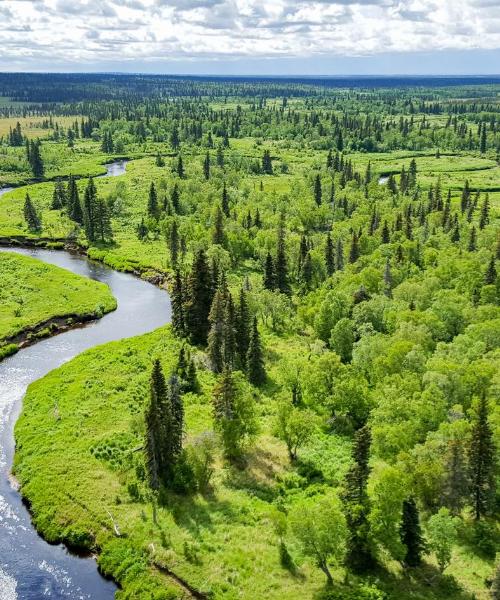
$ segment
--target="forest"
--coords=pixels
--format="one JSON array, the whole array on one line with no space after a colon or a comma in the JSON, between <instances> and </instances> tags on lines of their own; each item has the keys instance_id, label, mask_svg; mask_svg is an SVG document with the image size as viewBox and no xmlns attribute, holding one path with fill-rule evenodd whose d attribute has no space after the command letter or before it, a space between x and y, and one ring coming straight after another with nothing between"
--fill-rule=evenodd
<instances>
[{"instance_id":1,"label":"forest","mask_svg":"<svg viewBox=\"0 0 500 600\"><path fill-rule=\"evenodd\" d=\"M15 473L37 529L45 539L96 553L100 570L118 583L119 600L213 599L424 600L500 599L499 455L500 427L500 84L494 80L391 79L325 80L95 75L0 74L0 187L0 228L0 244L71 250L119 271L132 273L169 291L171 306L169 324L144 335L97 346L30 385L16 427ZM8 260L0 260L1 297L0 324L10 333L40 320L7 288ZM73 292L97 317L115 307L101 288L80 290L71 282ZM40 285L28 269L16 276L27 288ZM118 177L105 177L107 166L121 160L125 170Z\"/></svg>"}]
</instances>

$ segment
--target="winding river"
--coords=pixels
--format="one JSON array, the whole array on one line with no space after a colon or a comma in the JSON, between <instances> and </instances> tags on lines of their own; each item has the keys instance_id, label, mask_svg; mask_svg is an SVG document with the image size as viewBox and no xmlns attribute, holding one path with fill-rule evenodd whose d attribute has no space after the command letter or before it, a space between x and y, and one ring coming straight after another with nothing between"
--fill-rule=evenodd
<instances>
[{"instance_id":1,"label":"winding river","mask_svg":"<svg viewBox=\"0 0 500 600\"><path fill-rule=\"evenodd\" d=\"M31 524L30 516L18 492L14 489L9 475L14 452L13 429L28 385L87 349L103 343L152 331L170 320L170 299L166 292L133 276L115 271L105 266L67 252L38 249L15 249L5 248L0 250L21 253L64 268L72 272L108 284L118 303L117 309L95 322L41 341L0 362L0 600L40 600L44 598L80 600L112 600L117 586L100 576L93 558L81 558L72 554L62 545L50 545L40 538Z\"/></svg>"}]
</instances>

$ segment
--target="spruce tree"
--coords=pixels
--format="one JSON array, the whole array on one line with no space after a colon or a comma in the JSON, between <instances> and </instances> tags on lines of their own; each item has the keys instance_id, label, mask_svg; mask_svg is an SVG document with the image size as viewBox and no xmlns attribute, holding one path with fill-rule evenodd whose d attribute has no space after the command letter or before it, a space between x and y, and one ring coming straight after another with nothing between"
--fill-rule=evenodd
<instances>
[{"instance_id":1,"label":"spruce tree","mask_svg":"<svg viewBox=\"0 0 500 600\"><path fill-rule=\"evenodd\" d=\"M105 200L98 198L95 205L94 222L94 231L95 239L102 243L111 242L113 239L113 235L111 223L111 217L109 208Z\"/></svg>"},{"instance_id":2,"label":"spruce tree","mask_svg":"<svg viewBox=\"0 0 500 600\"><path fill-rule=\"evenodd\" d=\"M29 156L29 160L33 176L38 179L41 179L44 175L44 164L41 155L40 149L41 145L39 140L37 141L31 141L30 145Z\"/></svg>"},{"instance_id":3,"label":"spruce tree","mask_svg":"<svg viewBox=\"0 0 500 600\"><path fill-rule=\"evenodd\" d=\"M357 573L361 573L372 567L374 563L374 558L372 553L369 516L370 510L370 504L367 491L367 483L370 472L369 459L370 455L371 435L370 428L366 425L355 432L352 454L353 463L346 476L344 493L342 497L344 505L348 530L348 539L346 559L347 566Z\"/></svg>"},{"instance_id":4,"label":"spruce tree","mask_svg":"<svg viewBox=\"0 0 500 600\"><path fill-rule=\"evenodd\" d=\"M425 548L425 544L420 525L418 510L414 499L410 498L407 500L403 501L402 519L400 529L400 535L401 541L405 548L404 564L409 567L418 567L421 563L421 558Z\"/></svg>"},{"instance_id":5,"label":"spruce tree","mask_svg":"<svg viewBox=\"0 0 500 600\"><path fill-rule=\"evenodd\" d=\"M285 218L284 214L281 214L280 219L280 223L278 231L278 235L277 252L275 264L276 287L282 294L291 295L291 290L288 279L288 273L286 253L285 242Z\"/></svg>"},{"instance_id":6,"label":"spruce tree","mask_svg":"<svg viewBox=\"0 0 500 600\"><path fill-rule=\"evenodd\" d=\"M350 250L349 255L349 263L353 263L357 261L360 255L358 236L356 232L353 232L352 237Z\"/></svg>"},{"instance_id":7,"label":"spruce tree","mask_svg":"<svg viewBox=\"0 0 500 600\"><path fill-rule=\"evenodd\" d=\"M176 214L180 214L180 195L179 188L177 183L175 183L173 188L172 189L171 196L170 200L174 211Z\"/></svg>"},{"instance_id":8,"label":"spruce tree","mask_svg":"<svg viewBox=\"0 0 500 600\"><path fill-rule=\"evenodd\" d=\"M178 269L176 269L172 286L171 293L172 323L172 326L174 333L181 338L185 333L185 323L184 306L185 300L183 292L183 285L182 278Z\"/></svg>"},{"instance_id":9,"label":"spruce tree","mask_svg":"<svg viewBox=\"0 0 500 600\"><path fill-rule=\"evenodd\" d=\"M208 265L205 252L201 249L196 254L193 263L192 269L188 279L188 300L186 306L185 320L187 331L191 338L194 344L206 344L209 327L208 317L210 310L212 298L212 283L211 274Z\"/></svg>"},{"instance_id":10,"label":"spruce tree","mask_svg":"<svg viewBox=\"0 0 500 600\"><path fill-rule=\"evenodd\" d=\"M276 289L276 276L274 262L272 257L270 253L268 252L266 259L264 271L264 279L263 283L265 289L272 290Z\"/></svg>"},{"instance_id":11,"label":"spruce tree","mask_svg":"<svg viewBox=\"0 0 500 600\"><path fill-rule=\"evenodd\" d=\"M210 176L210 156L209 152L207 152L204 160L203 167L204 176L207 181L209 180Z\"/></svg>"},{"instance_id":12,"label":"spruce tree","mask_svg":"<svg viewBox=\"0 0 500 600\"><path fill-rule=\"evenodd\" d=\"M247 355L247 373L249 381L254 385L258 386L264 383L266 379L266 373L264 365L263 352L257 324L257 318L254 317L252 329L250 337Z\"/></svg>"},{"instance_id":13,"label":"spruce tree","mask_svg":"<svg viewBox=\"0 0 500 600\"><path fill-rule=\"evenodd\" d=\"M25 220L29 230L35 233L39 233L42 228L41 220L36 209L31 200L29 194L26 194L23 211Z\"/></svg>"},{"instance_id":14,"label":"spruce tree","mask_svg":"<svg viewBox=\"0 0 500 600\"><path fill-rule=\"evenodd\" d=\"M83 214L76 180L71 174L68 179L67 192L67 205L68 215L70 219L81 225L83 224Z\"/></svg>"},{"instance_id":15,"label":"spruce tree","mask_svg":"<svg viewBox=\"0 0 500 600\"><path fill-rule=\"evenodd\" d=\"M67 203L66 192L63 182L60 179L55 182L54 188L51 206L51 210L59 210L65 207Z\"/></svg>"},{"instance_id":16,"label":"spruce tree","mask_svg":"<svg viewBox=\"0 0 500 600\"><path fill-rule=\"evenodd\" d=\"M147 236L148 232L147 226L145 224L144 219L142 216L141 221L137 227L137 235L138 239L142 241Z\"/></svg>"},{"instance_id":17,"label":"spruce tree","mask_svg":"<svg viewBox=\"0 0 500 600\"><path fill-rule=\"evenodd\" d=\"M96 237L95 228L96 208L97 202L97 192L92 177L90 177L87 186L85 190L83 206L83 222L86 236L88 241L91 242L95 241Z\"/></svg>"},{"instance_id":18,"label":"spruce tree","mask_svg":"<svg viewBox=\"0 0 500 600\"><path fill-rule=\"evenodd\" d=\"M210 329L208 335L208 340L207 353L211 368L216 373L221 373L224 367L224 327L225 311L227 300L227 292L219 287L215 293L212 303L209 315Z\"/></svg>"},{"instance_id":19,"label":"spruce tree","mask_svg":"<svg viewBox=\"0 0 500 600\"><path fill-rule=\"evenodd\" d=\"M212 237L212 243L223 247L225 245L224 222L224 216L223 212L220 207L217 207L215 214L215 219L213 232Z\"/></svg>"},{"instance_id":20,"label":"spruce tree","mask_svg":"<svg viewBox=\"0 0 500 600\"><path fill-rule=\"evenodd\" d=\"M393 282L389 258L387 258L385 267L383 279L384 283L384 293L387 297L392 298L392 292Z\"/></svg>"},{"instance_id":21,"label":"spruce tree","mask_svg":"<svg viewBox=\"0 0 500 600\"><path fill-rule=\"evenodd\" d=\"M229 199L227 190L225 181L223 185L221 204L221 207L223 212L226 217L230 217Z\"/></svg>"},{"instance_id":22,"label":"spruce tree","mask_svg":"<svg viewBox=\"0 0 500 600\"><path fill-rule=\"evenodd\" d=\"M481 210L480 216L479 227L482 231L489 223L489 213L490 209L489 204L489 196L487 193L486 195L482 205Z\"/></svg>"},{"instance_id":23,"label":"spruce tree","mask_svg":"<svg viewBox=\"0 0 500 600\"><path fill-rule=\"evenodd\" d=\"M390 232L387 220L384 220L384 223L381 232L381 243L384 244L390 243Z\"/></svg>"},{"instance_id":24,"label":"spruce tree","mask_svg":"<svg viewBox=\"0 0 500 600\"><path fill-rule=\"evenodd\" d=\"M183 155L179 154L177 164L176 170L177 174L180 179L183 179L185 175L183 161L182 156Z\"/></svg>"},{"instance_id":25,"label":"spruce tree","mask_svg":"<svg viewBox=\"0 0 500 600\"><path fill-rule=\"evenodd\" d=\"M235 324L236 336L236 348L239 359L240 366L244 369L246 365L246 359L249 345L250 335L250 313L245 289L243 287L240 289L238 307L236 314Z\"/></svg>"},{"instance_id":26,"label":"spruce tree","mask_svg":"<svg viewBox=\"0 0 500 600\"><path fill-rule=\"evenodd\" d=\"M335 271L335 258L333 244L330 232L327 235L325 250L325 265L327 276L330 277Z\"/></svg>"},{"instance_id":27,"label":"spruce tree","mask_svg":"<svg viewBox=\"0 0 500 600\"><path fill-rule=\"evenodd\" d=\"M472 252L477 250L477 235L475 226L472 226L471 231L470 229L470 234L467 248L469 252Z\"/></svg>"},{"instance_id":28,"label":"spruce tree","mask_svg":"<svg viewBox=\"0 0 500 600\"><path fill-rule=\"evenodd\" d=\"M488 404L486 399L483 395L479 400L473 422L469 447L469 463L471 487L471 497L473 505L474 516L476 520L489 513L493 505L495 493L495 466L496 453L491 426L488 421Z\"/></svg>"},{"instance_id":29,"label":"spruce tree","mask_svg":"<svg viewBox=\"0 0 500 600\"><path fill-rule=\"evenodd\" d=\"M484 277L484 285L494 285L496 281L497 277L497 273L495 263L495 257L492 255L488 264Z\"/></svg>"},{"instance_id":30,"label":"spruce tree","mask_svg":"<svg viewBox=\"0 0 500 600\"><path fill-rule=\"evenodd\" d=\"M315 179L314 188L314 198L317 205L320 206L322 203L322 190L321 179L319 174L317 174Z\"/></svg>"},{"instance_id":31,"label":"spruce tree","mask_svg":"<svg viewBox=\"0 0 500 600\"><path fill-rule=\"evenodd\" d=\"M340 238L337 240L336 255L335 253L336 263L336 270L341 271L344 269L344 250L342 241Z\"/></svg>"},{"instance_id":32,"label":"spruce tree","mask_svg":"<svg viewBox=\"0 0 500 600\"><path fill-rule=\"evenodd\" d=\"M151 182L148 198L147 211L149 216L154 218L158 218L159 214L157 194L154 182Z\"/></svg>"}]
</instances>

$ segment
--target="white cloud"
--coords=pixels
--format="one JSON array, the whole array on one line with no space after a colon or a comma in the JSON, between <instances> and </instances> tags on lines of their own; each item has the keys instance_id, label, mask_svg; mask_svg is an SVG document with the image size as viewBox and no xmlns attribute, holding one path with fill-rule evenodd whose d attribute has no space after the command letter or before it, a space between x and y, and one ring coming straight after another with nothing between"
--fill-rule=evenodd
<instances>
[{"instance_id":1,"label":"white cloud","mask_svg":"<svg viewBox=\"0 0 500 600\"><path fill-rule=\"evenodd\" d=\"M500 49L500 12L497 0L307 0L7 0L0 2L0 62L5 66L30 64L35 67L37 61L96 63L104 59L118 62L137 60L147 61L186 59L305 57L330 55L345 56L366 56L380 53L441 50Z\"/></svg>"}]
</instances>

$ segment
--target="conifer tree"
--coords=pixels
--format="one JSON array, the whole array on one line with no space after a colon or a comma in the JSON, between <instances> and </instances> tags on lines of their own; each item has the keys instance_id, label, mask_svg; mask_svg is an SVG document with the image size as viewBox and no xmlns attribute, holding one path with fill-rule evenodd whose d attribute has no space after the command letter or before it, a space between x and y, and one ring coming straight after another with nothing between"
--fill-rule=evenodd
<instances>
[{"instance_id":1,"label":"conifer tree","mask_svg":"<svg viewBox=\"0 0 500 600\"><path fill-rule=\"evenodd\" d=\"M210 177L210 155L208 151L207 152L204 161L203 166L203 170L205 179L208 181Z\"/></svg>"},{"instance_id":2,"label":"conifer tree","mask_svg":"<svg viewBox=\"0 0 500 600\"><path fill-rule=\"evenodd\" d=\"M212 303L209 316L210 328L208 335L208 341L207 352L212 370L216 373L221 373L224 367L224 327L225 311L227 300L227 292L220 287L215 293Z\"/></svg>"},{"instance_id":3,"label":"conifer tree","mask_svg":"<svg viewBox=\"0 0 500 600\"><path fill-rule=\"evenodd\" d=\"M257 324L257 318L254 317L252 329L250 337L247 355L247 373L249 381L254 385L258 386L264 383L266 379L266 373L264 365L263 352Z\"/></svg>"},{"instance_id":4,"label":"conifer tree","mask_svg":"<svg viewBox=\"0 0 500 600\"><path fill-rule=\"evenodd\" d=\"M387 297L392 298L392 292L393 282L389 258L387 258L385 267L383 279L384 283L384 293Z\"/></svg>"},{"instance_id":5,"label":"conifer tree","mask_svg":"<svg viewBox=\"0 0 500 600\"><path fill-rule=\"evenodd\" d=\"M112 241L113 237L111 222L110 210L105 200L98 198L95 205L94 220L94 233L95 239L103 243Z\"/></svg>"},{"instance_id":6,"label":"conifer tree","mask_svg":"<svg viewBox=\"0 0 500 600\"><path fill-rule=\"evenodd\" d=\"M263 156L262 159L262 172L265 174L272 175L273 173L273 169L271 156L269 150L264 150Z\"/></svg>"},{"instance_id":7,"label":"conifer tree","mask_svg":"<svg viewBox=\"0 0 500 600\"><path fill-rule=\"evenodd\" d=\"M95 223L97 199L97 192L92 177L90 177L85 191L83 206L83 220L86 236L89 242L93 242L96 238L95 227Z\"/></svg>"},{"instance_id":8,"label":"conifer tree","mask_svg":"<svg viewBox=\"0 0 500 600\"><path fill-rule=\"evenodd\" d=\"M479 227L482 231L489 223L489 209L490 211L489 202L489 196L487 193L486 195L482 205L481 210L480 216Z\"/></svg>"},{"instance_id":9,"label":"conifer tree","mask_svg":"<svg viewBox=\"0 0 500 600\"><path fill-rule=\"evenodd\" d=\"M486 127L484 123L483 122L483 126L481 130L480 141L480 150L481 154L485 154L486 153L487 143L487 136Z\"/></svg>"},{"instance_id":10,"label":"conifer tree","mask_svg":"<svg viewBox=\"0 0 500 600\"><path fill-rule=\"evenodd\" d=\"M171 198L170 198L173 209L176 214L180 214L180 195L179 188L177 183L175 183L171 193Z\"/></svg>"},{"instance_id":11,"label":"conifer tree","mask_svg":"<svg viewBox=\"0 0 500 600\"><path fill-rule=\"evenodd\" d=\"M212 243L217 245L223 246L225 245L224 222L224 217L223 212L220 207L217 207L215 214L214 230L212 236Z\"/></svg>"},{"instance_id":12,"label":"conifer tree","mask_svg":"<svg viewBox=\"0 0 500 600\"><path fill-rule=\"evenodd\" d=\"M276 289L276 276L274 262L272 257L269 251L266 257L264 275L264 279L263 283L265 289L272 290Z\"/></svg>"},{"instance_id":13,"label":"conifer tree","mask_svg":"<svg viewBox=\"0 0 500 600\"><path fill-rule=\"evenodd\" d=\"M211 275L208 265L205 252L201 249L196 254L194 259L192 269L188 281L188 300L186 305L185 320L187 331L191 338L194 344L206 344L209 326L208 317L210 311L212 296L212 282Z\"/></svg>"},{"instance_id":14,"label":"conifer tree","mask_svg":"<svg viewBox=\"0 0 500 600\"><path fill-rule=\"evenodd\" d=\"M159 214L157 194L154 182L151 182L148 198L147 211L149 215L154 218L158 218Z\"/></svg>"},{"instance_id":15,"label":"conifer tree","mask_svg":"<svg viewBox=\"0 0 500 600\"><path fill-rule=\"evenodd\" d=\"M474 225L473 225L470 231L470 234L467 248L469 252L472 252L477 250L477 238L476 229Z\"/></svg>"},{"instance_id":16,"label":"conifer tree","mask_svg":"<svg viewBox=\"0 0 500 600\"><path fill-rule=\"evenodd\" d=\"M330 232L328 232L326 241L325 252L325 264L327 276L330 277L335 271L335 258L333 244Z\"/></svg>"},{"instance_id":17,"label":"conifer tree","mask_svg":"<svg viewBox=\"0 0 500 600\"><path fill-rule=\"evenodd\" d=\"M358 236L356 232L353 232L352 237L350 250L349 255L349 263L353 263L357 261L360 255L359 245L358 240Z\"/></svg>"},{"instance_id":18,"label":"conifer tree","mask_svg":"<svg viewBox=\"0 0 500 600\"><path fill-rule=\"evenodd\" d=\"M371 545L369 516L370 506L367 490L367 483L370 472L369 459L370 455L371 435L370 428L366 425L355 432L352 454L353 463L345 478L345 489L342 497L344 504L349 535L347 547L346 563L354 572L361 573L373 566L374 562Z\"/></svg>"},{"instance_id":19,"label":"conifer tree","mask_svg":"<svg viewBox=\"0 0 500 600\"><path fill-rule=\"evenodd\" d=\"M226 217L230 216L229 200L226 184L224 181L223 186L221 203L221 207L223 212Z\"/></svg>"},{"instance_id":20,"label":"conifer tree","mask_svg":"<svg viewBox=\"0 0 500 600\"><path fill-rule=\"evenodd\" d=\"M147 236L148 230L146 225L145 224L144 219L142 216L141 221L137 227L137 235L138 239L142 241Z\"/></svg>"},{"instance_id":21,"label":"conifer tree","mask_svg":"<svg viewBox=\"0 0 500 600\"><path fill-rule=\"evenodd\" d=\"M311 256L308 250L302 264L300 275L302 284L305 290L310 290L313 278L313 268Z\"/></svg>"},{"instance_id":22,"label":"conifer tree","mask_svg":"<svg viewBox=\"0 0 500 600\"><path fill-rule=\"evenodd\" d=\"M39 140L37 141L31 141L29 148L29 160L33 176L38 179L42 178L44 175L44 164L41 156L40 147L41 145Z\"/></svg>"},{"instance_id":23,"label":"conifer tree","mask_svg":"<svg viewBox=\"0 0 500 600\"><path fill-rule=\"evenodd\" d=\"M337 240L336 255L335 253L336 261L336 270L341 271L344 269L344 252L342 240L340 238Z\"/></svg>"},{"instance_id":24,"label":"conifer tree","mask_svg":"<svg viewBox=\"0 0 500 600\"><path fill-rule=\"evenodd\" d=\"M165 166L165 162L161 154L158 152L156 156L155 163L156 166L159 167L163 167Z\"/></svg>"},{"instance_id":25,"label":"conifer tree","mask_svg":"<svg viewBox=\"0 0 500 600\"><path fill-rule=\"evenodd\" d=\"M35 207L31 200L29 194L26 194L23 211L25 220L29 230L34 233L38 233L42 230L41 220Z\"/></svg>"},{"instance_id":26,"label":"conifer tree","mask_svg":"<svg viewBox=\"0 0 500 600\"><path fill-rule=\"evenodd\" d=\"M422 554L425 550L425 546L420 525L418 510L414 499L410 498L407 500L403 501L403 505L402 520L400 528L400 535L402 544L406 547L404 560L404 564L409 567L416 567L420 565Z\"/></svg>"},{"instance_id":27,"label":"conifer tree","mask_svg":"<svg viewBox=\"0 0 500 600\"><path fill-rule=\"evenodd\" d=\"M317 205L320 206L322 203L322 190L321 179L319 174L317 174L315 179L314 188L314 198Z\"/></svg>"},{"instance_id":28,"label":"conifer tree","mask_svg":"<svg viewBox=\"0 0 500 600\"><path fill-rule=\"evenodd\" d=\"M288 279L288 273L286 253L285 242L285 219L284 214L281 214L278 232L277 254L276 256L275 267L276 287L282 294L291 295L291 290Z\"/></svg>"},{"instance_id":29,"label":"conifer tree","mask_svg":"<svg viewBox=\"0 0 500 600\"><path fill-rule=\"evenodd\" d=\"M489 513L493 506L495 491L495 466L496 453L491 426L488 421L488 404L486 399L483 395L478 402L475 417L473 422L469 447L469 463L471 487L471 497L473 505L474 516L476 520Z\"/></svg>"},{"instance_id":30,"label":"conifer tree","mask_svg":"<svg viewBox=\"0 0 500 600\"><path fill-rule=\"evenodd\" d=\"M172 322L172 326L174 333L181 338L185 333L185 323L184 306L185 300L183 290L183 282L179 270L176 268L171 293Z\"/></svg>"},{"instance_id":31,"label":"conifer tree","mask_svg":"<svg viewBox=\"0 0 500 600\"><path fill-rule=\"evenodd\" d=\"M384 244L390 243L390 232L387 220L384 220L384 223L381 232L381 243Z\"/></svg>"},{"instance_id":32,"label":"conifer tree","mask_svg":"<svg viewBox=\"0 0 500 600\"><path fill-rule=\"evenodd\" d=\"M459 515L464 505L464 502L468 495L470 487L470 483L468 477L468 473L463 440L459 439L452 439L449 443L444 472L444 478L441 502L455 515Z\"/></svg>"},{"instance_id":33,"label":"conifer tree","mask_svg":"<svg viewBox=\"0 0 500 600\"><path fill-rule=\"evenodd\" d=\"M232 369L235 363L237 350L236 333L236 313L232 296L228 293L225 305L223 327L223 363Z\"/></svg>"},{"instance_id":34,"label":"conifer tree","mask_svg":"<svg viewBox=\"0 0 500 600\"><path fill-rule=\"evenodd\" d=\"M239 359L240 366L244 369L246 365L246 359L249 345L250 335L250 313L245 289L243 287L240 289L238 307L236 314L235 322L236 340L236 348Z\"/></svg>"},{"instance_id":35,"label":"conifer tree","mask_svg":"<svg viewBox=\"0 0 500 600\"><path fill-rule=\"evenodd\" d=\"M497 277L497 273L495 263L495 257L492 255L488 264L484 277L484 281L485 285L491 285L495 284Z\"/></svg>"},{"instance_id":36,"label":"conifer tree","mask_svg":"<svg viewBox=\"0 0 500 600\"><path fill-rule=\"evenodd\" d=\"M176 170L177 174L180 179L183 179L185 174L182 156L180 153L178 156L178 158Z\"/></svg>"},{"instance_id":37,"label":"conifer tree","mask_svg":"<svg viewBox=\"0 0 500 600\"><path fill-rule=\"evenodd\" d=\"M51 206L51 210L59 210L65 207L67 203L65 187L63 183L60 179L55 182L54 188Z\"/></svg>"},{"instance_id":38,"label":"conifer tree","mask_svg":"<svg viewBox=\"0 0 500 600\"><path fill-rule=\"evenodd\" d=\"M177 264L178 260L179 250L179 240L178 225L176 220L173 220L169 233L169 241L170 261L171 265L175 268Z\"/></svg>"}]
</instances>

